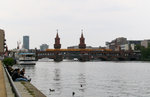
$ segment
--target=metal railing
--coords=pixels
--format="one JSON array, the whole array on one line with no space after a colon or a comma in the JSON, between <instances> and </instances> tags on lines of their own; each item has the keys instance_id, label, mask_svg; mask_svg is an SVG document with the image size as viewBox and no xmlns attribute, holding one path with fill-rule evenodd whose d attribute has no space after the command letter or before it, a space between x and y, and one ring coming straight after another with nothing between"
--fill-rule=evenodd
<instances>
[{"instance_id":1,"label":"metal railing","mask_svg":"<svg viewBox=\"0 0 150 97\"><path fill-rule=\"evenodd\" d=\"M15 97L22 97L15 85L7 69L5 65L4 68L6 73L11 86L12 86L12 89L15 95Z\"/></svg>"}]
</instances>

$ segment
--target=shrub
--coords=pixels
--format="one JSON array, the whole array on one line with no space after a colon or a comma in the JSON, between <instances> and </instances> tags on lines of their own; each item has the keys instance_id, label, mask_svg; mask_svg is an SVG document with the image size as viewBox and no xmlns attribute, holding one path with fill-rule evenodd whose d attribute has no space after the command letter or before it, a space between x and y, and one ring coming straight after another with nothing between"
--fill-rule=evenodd
<instances>
[{"instance_id":1,"label":"shrub","mask_svg":"<svg viewBox=\"0 0 150 97\"><path fill-rule=\"evenodd\" d=\"M15 60L12 58L4 58L3 62L5 65L12 66L15 64Z\"/></svg>"}]
</instances>

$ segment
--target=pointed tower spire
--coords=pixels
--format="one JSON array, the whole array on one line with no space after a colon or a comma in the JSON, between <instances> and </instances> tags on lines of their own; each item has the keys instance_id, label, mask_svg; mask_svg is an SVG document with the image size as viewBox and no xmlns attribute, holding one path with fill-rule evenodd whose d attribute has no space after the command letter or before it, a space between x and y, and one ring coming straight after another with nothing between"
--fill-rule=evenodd
<instances>
[{"instance_id":1,"label":"pointed tower spire","mask_svg":"<svg viewBox=\"0 0 150 97\"><path fill-rule=\"evenodd\" d=\"M57 33L56 37L59 38L58 33L58 28L57 31L56 29Z\"/></svg>"},{"instance_id":2,"label":"pointed tower spire","mask_svg":"<svg viewBox=\"0 0 150 97\"><path fill-rule=\"evenodd\" d=\"M61 48L60 39L58 33L58 29L56 30L57 32L55 40L54 48L56 49L60 49Z\"/></svg>"},{"instance_id":3,"label":"pointed tower spire","mask_svg":"<svg viewBox=\"0 0 150 97\"><path fill-rule=\"evenodd\" d=\"M86 48L85 39L83 35L83 28L81 31L81 35L79 47L81 49L85 49Z\"/></svg>"},{"instance_id":4,"label":"pointed tower spire","mask_svg":"<svg viewBox=\"0 0 150 97\"><path fill-rule=\"evenodd\" d=\"M83 29L81 29L81 38L85 38L83 36Z\"/></svg>"}]
</instances>

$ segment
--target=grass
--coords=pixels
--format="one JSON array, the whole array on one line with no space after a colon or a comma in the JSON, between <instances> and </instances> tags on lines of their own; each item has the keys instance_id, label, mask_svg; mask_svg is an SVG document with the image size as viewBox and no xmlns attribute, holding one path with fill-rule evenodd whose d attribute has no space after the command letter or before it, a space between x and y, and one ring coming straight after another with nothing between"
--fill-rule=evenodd
<instances>
[{"instance_id":1,"label":"grass","mask_svg":"<svg viewBox=\"0 0 150 97\"><path fill-rule=\"evenodd\" d=\"M21 84L23 84L25 88L26 88L30 95L33 95L31 96L35 97L34 91L33 91L26 86L26 82L21 82Z\"/></svg>"}]
</instances>

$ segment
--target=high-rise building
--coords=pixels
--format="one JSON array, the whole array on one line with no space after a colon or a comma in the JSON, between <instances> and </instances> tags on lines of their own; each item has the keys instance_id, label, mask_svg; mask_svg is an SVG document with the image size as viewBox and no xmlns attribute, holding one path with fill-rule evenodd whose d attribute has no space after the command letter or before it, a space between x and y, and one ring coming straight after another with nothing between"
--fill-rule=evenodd
<instances>
[{"instance_id":1,"label":"high-rise building","mask_svg":"<svg viewBox=\"0 0 150 97\"><path fill-rule=\"evenodd\" d=\"M23 48L28 49L29 49L29 36L23 36Z\"/></svg>"},{"instance_id":2,"label":"high-rise building","mask_svg":"<svg viewBox=\"0 0 150 97\"><path fill-rule=\"evenodd\" d=\"M0 29L0 53L3 53L4 51L5 39L5 35L4 30Z\"/></svg>"},{"instance_id":3,"label":"high-rise building","mask_svg":"<svg viewBox=\"0 0 150 97\"><path fill-rule=\"evenodd\" d=\"M49 46L46 44L42 44L40 47L41 52L42 51L46 51L44 50L48 49Z\"/></svg>"}]
</instances>

